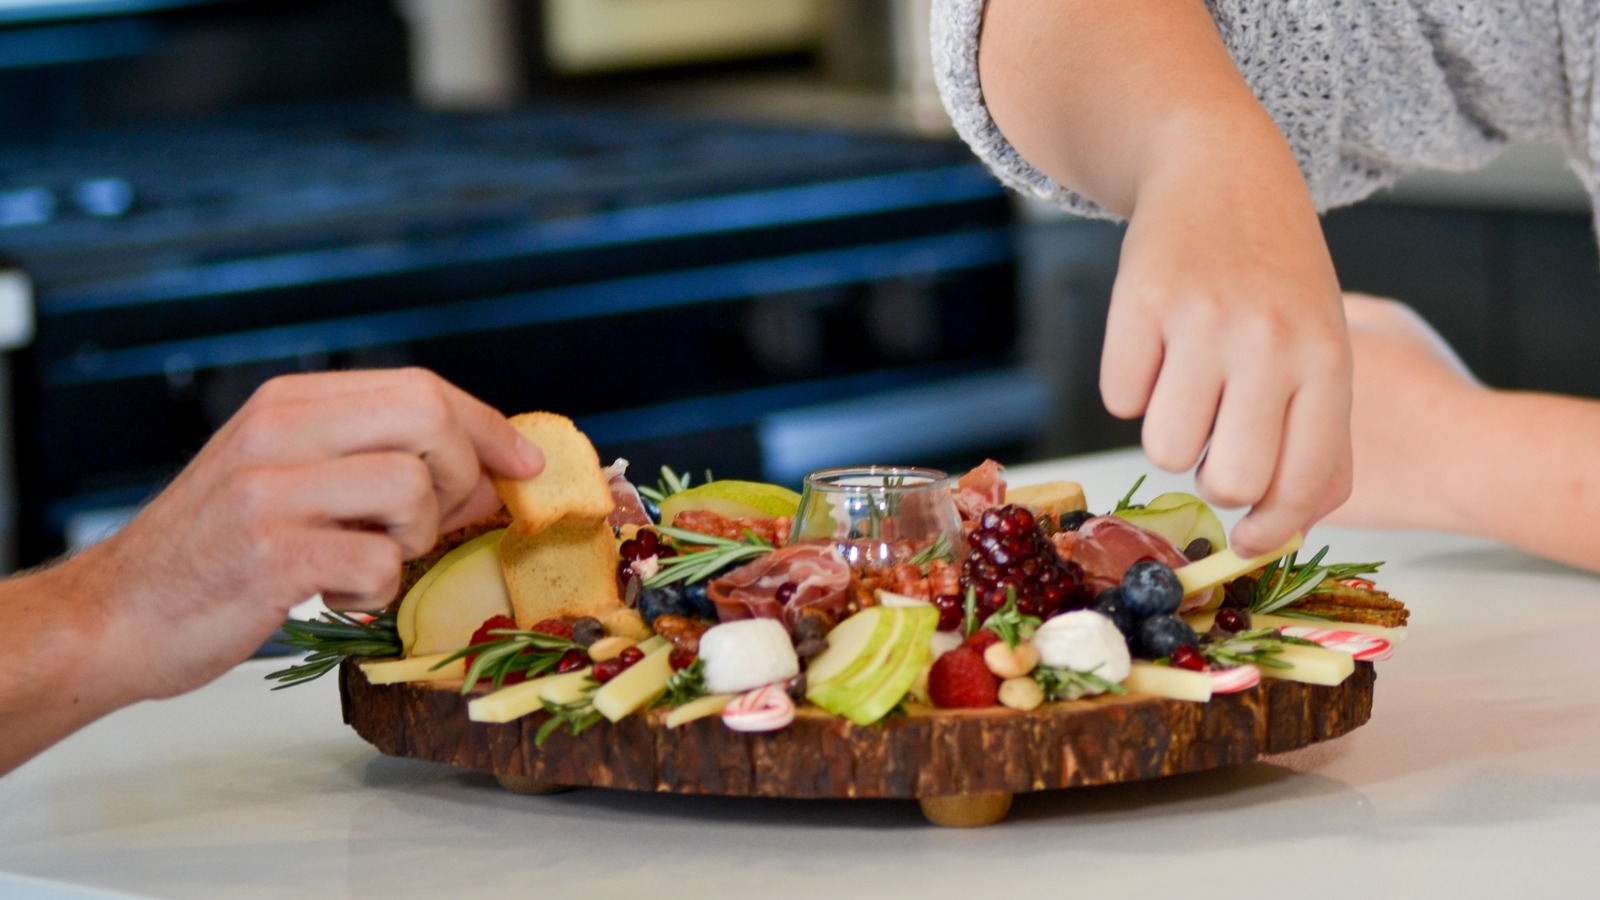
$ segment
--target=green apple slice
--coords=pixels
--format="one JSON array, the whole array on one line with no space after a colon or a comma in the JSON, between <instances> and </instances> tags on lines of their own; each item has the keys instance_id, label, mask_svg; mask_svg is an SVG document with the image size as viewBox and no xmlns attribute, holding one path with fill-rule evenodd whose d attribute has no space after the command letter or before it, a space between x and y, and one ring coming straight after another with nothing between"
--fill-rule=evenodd
<instances>
[{"instance_id":1,"label":"green apple slice","mask_svg":"<svg viewBox=\"0 0 1600 900\"><path fill-rule=\"evenodd\" d=\"M931 606L902 608L898 611L901 618L908 620L902 630L904 637L897 641L897 652L893 660L885 666L875 688L857 703L839 713L857 724L869 725L883 718L907 695L918 676L929 662L931 654L930 641L938 623L939 611Z\"/></svg>"},{"instance_id":2,"label":"green apple slice","mask_svg":"<svg viewBox=\"0 0 1600 900\"><path fill-rule=\"evenodd\" d=\"M794 515L798 508L800 495L788 487L767 483L727 479L711 481L673 494L664 499L660 505L662 523L671 524L680 511L707 509L735 518L770 518Z\"/></svg>"},{"instance_id":3,"label":"green apple slice","mask_svg":"<svg viewBox=\"0 0 1600 900\"><path fill-rule=\"evenodd\" d=\"M1230 548L1220 550L1205 558L1181 567L1175 570L1186 597L1208 590L1255 571L1270 562L1299 549L1304 539L1302 534L1296 533L1282 546L1273 552L1250 558L1243 558Z\"/></svg>"},{"instance_id":4,"label":"green apple slice","mask_svg":"<svg viewBox=\"0 0 1600 900\"><path fill-rule=\"evenodd\" d=\"M833 677L814 680L808 673L806 700L836 715L843 715L846 711L862 702L880 683L912 631L910 624L913 620L903 608L875 607L884 610L883 617L889 626L885 637L871 649L861 654L844 670Z\"/></svg>"},{"instance_id":5,"label":"green apple slice","mask_svg":"<svg viewBox=\"0 0 1600 900\"><path fill-rule=\"evenodd\" d=\"M402 599L396 614L396 623L404 654L411 655L416 635L415 625L417 604L432 584L445 570L448 565L487 544L497 544L505 529L498 529L473 538L450 550L416 581Z\"/></svg>"},{"instance_id":6,"label":"green apple slice","mask_svg":"<svg viewBox=\"0 0 1600 900\"><path fill-rule=\"evenodd\" d=\"M591 701L596 711L614 723L640 709L665 691L668 681L673 673L669 647L658 647L603 685L595 692Z\"/></svg>"},{"instance_id":7,"label":"green apple slice","mask_svg":"<svg viewBox=\"0 0 1600 900\"><path fill-rule=\"evenodd\" d=\"M1182 492L1169 492L1157 496L1147 504L1145 508L1162 509L1173 509L1187 506L1193 508L1196 514L1195 521L1181 539L1174 542L1181 548L1185 548L1196 539L1203 537L1209 541L1214 551L1225 549L1228 544L1225 529L1211 506L1198 496Z\"/></svg>"},{"instance_id":8,"label":"green apple slice","mask_svg":"<svg viewBox=\"0 0 1600 900\"><path fill-rule=\"evenodd\" d=\"M828 681L848 673L861 665L883 646L895 626L885 607L876 606L866 608L848 618L830 630L826 637L828 648L812 659L806 669L806 679L811 684Z\"/></svg>"},{"instance_id":9,"label":"green apple slice","mask_svg":"<svg viewBox=\"0 0 1600 900\"><path fill-rule=\"evenodd\" d=\"M1183 538L1194 526L1199 513L1193 505L1184 505L1170 508L1132 508L1116 511L1114 515L1164 537L1180 548L1184 547Z\"/></svg>"}]
</instances>

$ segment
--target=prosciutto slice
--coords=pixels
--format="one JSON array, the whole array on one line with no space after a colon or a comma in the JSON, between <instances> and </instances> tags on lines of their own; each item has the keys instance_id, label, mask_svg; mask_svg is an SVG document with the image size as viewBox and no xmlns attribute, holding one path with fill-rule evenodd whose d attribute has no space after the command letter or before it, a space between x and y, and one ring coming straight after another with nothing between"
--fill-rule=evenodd
<instances>
[{"instance_id":1,"label":"prosciutto slice","mask_svg":"<svg viewBox=\"0 0 1600 900\"><path fill-rule=\"evenodd\" d=\"M724 622L750 618L774 618L792 630L803 613L815 612L823 614L830 623L841 621L850 599L851 570L841 554L830 542L792 544L760 557L709 583L707 587L708 595L717 608L719 619ZM795 586L786 603L778 602L778 591L785 583Z\"/></svg>"},{"instance_id":2,"label":"prosciutto slice","mask_svg":"<svg viewBox=\"0 0 1600 900\"><path fill-rule=\"evenodd\" d=\"M613 510L606 520L615 530L626 524L643 526L652 524L652 520L646 511L640 494L635 486L627 479L625 474L629 463L627 459L619 458L603 470L614 502Z\"/></svg>"},{"instance_id":3,"label":"prosciutto slice","mask_svg":"<svg viewBox=\"0 0 1600 900\"><path fill-rule=\"evenodd\" d=\"M1004 504L1006 486L1000 464L994 460L988 459L959 478L953 493L954 502L963 521L975 521L988 509Z\"/></svg>"},{"instance_id":4,"label":"prosciutto slice","mask_svg":"<svg viewBox=\"0 0 1600 900\"><path fill-rule=\"evenodd\" d=\"M1062 559L1071 559L1083 567L1085 586L1093 596L1108 588L1118 586L1128 568L1142 559L1155 559L1177 568L1189 563L1181 550L1165 537L1113 515L1103 515L1089 519L1076 531L1063 532L1052 537Z\"/></svg>"}]
</instances>

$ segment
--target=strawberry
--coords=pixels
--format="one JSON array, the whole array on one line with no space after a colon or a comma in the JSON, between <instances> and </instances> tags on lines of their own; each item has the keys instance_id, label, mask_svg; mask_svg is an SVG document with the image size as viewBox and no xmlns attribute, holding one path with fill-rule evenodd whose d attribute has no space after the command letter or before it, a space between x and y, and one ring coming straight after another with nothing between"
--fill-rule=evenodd
<instances>
[{"instance_id":1,"label":"strawberry","mask_svg":"<svg viewBox=\"0 0 1600 900\"><path fill-rule=\"evenodd\" d=\"M928 694L934 706L942 708L982 708L992 706L997 702L999 681L988 668L981 652L962 646L941 655L934 663L929 673Z\"/></svg>"},{"instance_id":2,"label":"strawberry","mask_svg":"<svg viewBox=\"0 0 1600 900\"><path fill-rule=\"evenodd\" d=\"M980 629L967 637L961 646L975 651L981 655L987 648L1001 640L1000 635L988 629Z\"/></svg>"}]
</instances>

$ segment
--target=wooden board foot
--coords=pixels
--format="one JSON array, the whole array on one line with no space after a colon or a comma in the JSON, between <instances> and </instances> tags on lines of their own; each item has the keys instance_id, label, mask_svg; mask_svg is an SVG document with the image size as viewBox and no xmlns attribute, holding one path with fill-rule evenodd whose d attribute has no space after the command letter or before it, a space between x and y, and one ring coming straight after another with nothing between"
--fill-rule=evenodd
<instances>
[{"instance_id":1,"label":"wooden board foot","mask_svg":"<svg viewBox=\"0 0 1600 900\"><path fill-rule=\"evenodd\" d=\"M995 824L1004 819L1009 811L1013 797L1012 793L998 792L964 795L918 798L923 814L931 823L945 827L977 827Z\"/></svg>"},{"instance_id":2,"label":"wooden board foot","mask_svg":"<svg viewBox=\"0 0 1600 900\"><path fill-rule=\"evenodd\" d=\"M539 780L525 776L502 774L496 774L495 777L502 788L515 793L526 794L547 794L571 790L569 786Z\"/></svg>"}]
</instances>

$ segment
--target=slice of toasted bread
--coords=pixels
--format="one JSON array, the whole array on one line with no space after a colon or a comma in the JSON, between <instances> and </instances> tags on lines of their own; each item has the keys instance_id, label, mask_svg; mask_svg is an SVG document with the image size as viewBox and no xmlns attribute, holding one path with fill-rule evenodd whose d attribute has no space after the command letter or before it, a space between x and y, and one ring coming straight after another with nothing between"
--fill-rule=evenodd
<instances>
[{"instance_id":1,"label":"slice of toasted bread","mask_svg":"<svg viewBox=\"0 0 1600 900\"><path fill-rule=\"evenodd\" d=\"M510 421L517 430L541 449L545 458L545 467L539 475L527 480L495 479L496 490L511 513L516 528L529 535L564 520L593 522L605 519L613 509L614 502L594 448L587 437L567 417L547 412L530 412L511 417Z\"/></svg>"},{"instance_id":2,"label":"slice of toasted bread","mask_svg":"<svg viewBox=\"0 0 1600 900\"><path fill-rule=\"evenodd\" d=\"M1087 510L1083 489L1079 483L1071 481L1054 481L1040 484L1026 485L1014 487L1008 486L1005 497L1007 503L1021 505L1036 514L1046 514L1058 516L1066 512Z\"/></svg>"},{"instance_id":3,"label":"slice of toasted bread","mask_svg":"<svg viewBox=\"0 0 1600 900\"><path fill-rule=\"evenodd\" d=\"M587 615L602 619L621 606L616 579L618 555L612 529L605 521L568 520L557 523L532 535L508 527L500 543L501 564L518 627L527 628L546 618L576 619Z\"/></svg>"}]
</instances>

